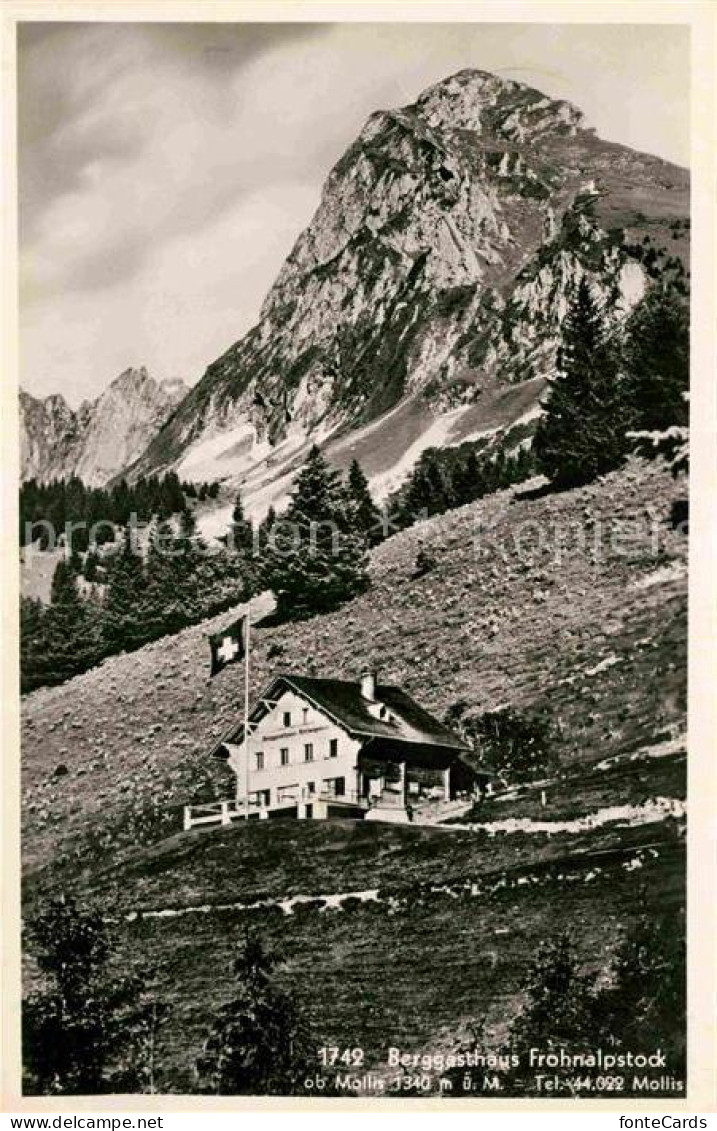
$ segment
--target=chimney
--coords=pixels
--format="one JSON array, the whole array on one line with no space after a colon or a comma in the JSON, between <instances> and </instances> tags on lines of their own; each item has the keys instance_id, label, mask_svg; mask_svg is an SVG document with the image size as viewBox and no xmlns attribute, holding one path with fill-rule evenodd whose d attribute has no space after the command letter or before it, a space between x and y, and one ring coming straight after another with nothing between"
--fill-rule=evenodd
<instances>
[{"instance_id":1,"label":"chimney","mask_svg":"<svg viewBox=\"0 0 717 1131\"><path fill-rule=\"evenodd\" d=\"M375 670L371 669L365 669L361 674L361 694L363 698L371 701L375 701L376 695L376 690L377 674Z\"/></svg>"}]
</instances>

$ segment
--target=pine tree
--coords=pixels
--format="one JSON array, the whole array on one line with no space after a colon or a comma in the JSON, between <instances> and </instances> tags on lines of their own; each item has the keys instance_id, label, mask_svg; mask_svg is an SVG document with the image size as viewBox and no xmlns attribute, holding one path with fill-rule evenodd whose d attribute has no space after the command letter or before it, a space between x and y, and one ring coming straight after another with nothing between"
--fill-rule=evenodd
<instances>
[{"instance_id":1,"label":"pine tree","mask_svg":"<svg viewBox=\"0 0 717 1131\"><path fill-rule=\"evenodd\" d=\"M154 1072L148 1039L166 1011L146 990L139 978L114 977L107 966L112 944L102 917L93 911L80 911L73 899L62 897L50 900L30 922L28 948L37 962L42 982L41 988L24 999L22 1025L26 1091L42 1094L62 1094L73 1095L152 1090Z\"/></svg>"},{"instance_id":2,"label":"pine tree","mask_svg":"<svg viewBox=\"0 0 717 1131\"><path fill-rule=\"evenodd\" d=\"M49 681L55 683L66 680L90 667L99 658L99 643L98 626L91 620L91 610L80 594L76 574L69 561L61 560L56 567L52 580L50 604L43 618L42 632L46 654L46 664Z\"/></svg>"},{"instance_id":3,"label":"pine tree","mask_svg":"<svg viewBox=\"0 0 717 1131\"><path fill-rule=\"evenodd\" d=\"M45 608L40 600L21 596L20 609L20 665L21 689L23 693L42 685L52 673L52 665L48 650L45 629Z\"/></svg>"},{"instance_id":4,"label":"pine tree","mask_svg":"<svg viewBox=\"0 0 717 1131\"><path fill-rule=\"evenodd\" d=\"M376 545L382 538L382 530L380 513L371 495L367 478L358 462L355 458L350 465L347 477L347 489L355 508L356 520L359 531L366 537L369 545Z\"/></svg>"},{"instance_id":5,"label":"pine tree","mask_svg":"<svg viewBox=\"0 0 717 1131\"><path fill-rule=\"evenodd\" d=\"M633 428L641 430L660 430L674 425L683 426L688 424L689 412L686 396L689 386L689 306L669 289L658 289L651 292L637 305L628 322L622 354L626 372L626 383L633 410Z\"/></svg>"},{"instance_id":6,"label":"pine tree","mask_svg":"<svg viewBox=\"0 0 717 1131\"><path fill-rule=\"evenodd\" d=\"M598 1045L648 1052L659 1046L666 1052L670 1072L680 1077L684 1073L685 1047L684 1019L686 1014L686 959L684 914L664 913L640 917L631 927L620 943L613 961L610 982L602 987L595 1000L592 1012L591 1035Z\"/></svg>"},{"instance_id":7,"label":"pine tree","mask_svg":"<svg viewBox=\"0 0 717 1131\"><path fill-rule=\"evenodd\" d=\"M629 449L626 432L631 425L628 404L619 374L615 350L607 335L587 281L584 276L579 285L576 298L563 323L561 344L558 352L556 377L550 382L550 395L536 431L533 448L542 469L556 487L568 487L583 484L621 465Z\"/></svg>"},{"instance_id":8,"label":"pine tree","mask_svg":"<svg viewBox=\"0 0 717 1131\"><path fill-rule=\"evenodd\" d=\"M129 651L141 646L148 638L141 611L145 586L145 573L142 557L133 546L131 532L126 530L121 550L113 555L110 564L107 588L103 610L102 624L103 636L107 649L112 653L124 650Z\"/></svg>"},{"instance_id":9,"label":"pine tree","mask_svg":"<svg viewBox=\"0 0 717 1131\"><path fill-rule=\"evenodd\" d=\"M523 1009L514 1022L511 1030L510 1043L511 1052L520 1062L510 1083L517 1090L530 1092L535 1089L535 1076L529 1069L530 1050L536 1048L546 1053L565 1048L571 1052L583 1051L591 1047L590 1017L593 1000L593 980L580 973L576 948L570 936L566 933L540 944L531 965L523 988L526 998Z\"/></svg>"},{"instance_id":10,"label":"pine tree","mask_svg":"<svg viewBox=\"0 0 717 1131\"><path fill-rule=\"evenodd\" d=\"M145 584L141 595L138 614L144 627L145 639L155 639L169 633L178 631L187 624L183 595L177 584L174 559L175 535L171 522L167 520L153 523L149 533L147 555L145 565Z\"/></svg>"},{"instance_id":11,"label":"pine tree","mask_svg":"<svg viewBox=\"0 0 717 1131\"><path fill-rule=\"evenodd\" d=\"M253 528L251 522L245 518L241 494L237 493L232 514L227 540L228 548L245 557L249 557L253 549Z\"/></svg>"},{"instance_id":12,"label":"pine tree","mask_svg":"<svg viewBox=\"0 0 717 1131\"><path fill-rule=\"evenodd\" d=\"M469 450L461 460L454 473L453 480L453 489L455 497L455 506L461 506L472 501L480 495L482 484L477 456L473 450Z\"/></svg>"},{"instance_id":13,"label":"pine tree","mask_svg":"<svg viewBox=\"0 0 717 1131\"><path fill-rule=\"evenodd\" d=\"M448 504L446 497L445 486L439 462L439 456L435 449L427 449L422 453L406 487L400 492L399 511L403 525L412 525L423 517L440 513L446 509Z\"/></svg>"},{"instance_id":14,"label":"pine tree","mask_svg":"<svg viewBox=\"0 0 717 1131\"><path fill-rule=\"evenodd\" d=\"M293 999L274 985L275 963L258 941L247 938L239 949L234 965L237 990L235 997L221 1008L196 1064L196 1072L201 1092L214 1094L289 1095L298 1091L311 1063L308 1032L297 1012Z\"/></svg>"},{"instance_id":15,"label":"pine tree","mask_svg":"<svg viewBox=\"0 0 717 1131\"><path fill-rule=\"evenodd\" d=\"M260 571L263 583L275 593L279 616L301 617L334 608L363 590L367 584L367 550L365 537L357 531L353 505L335 470L331 469L318 448L314 446L294 483L289 507L278 524L274 524L272 534L262 552Z\"/></svg>"},{"instance_id":16,"label":"pine tree","mask_svg":"<svg viewBox=\"0 0 717 1131\"><path fill-rule=\"evenodd\" d=\"M92 547L88 550L84 563L83 574L86 581L93 583L98 580L98 568L100 564L99 556L96 550Z\"/></svg>"}]
</instances>

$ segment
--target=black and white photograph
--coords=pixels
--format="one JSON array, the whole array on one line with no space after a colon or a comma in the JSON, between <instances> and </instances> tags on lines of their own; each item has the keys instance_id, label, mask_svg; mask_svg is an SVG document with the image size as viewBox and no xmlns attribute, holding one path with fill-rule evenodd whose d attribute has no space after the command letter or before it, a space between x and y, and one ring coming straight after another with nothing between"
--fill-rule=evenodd
<instances>
[{"instance_id":1,"label":"black and white photograph","mask_svg":"<svg viewBox=\"0 0 717 1131\"><path fill-rule=\"evenodd\" d=\"M118 1097L263 1097L459 1108L516 1100L628 1109L638 1099L667 1112L690 1099L687 975L694 937L687 932L688 620L691 364L691 48L690 18L619 23L480 19L395 18L306 20L299 5L280 20L187 18L168 3L155 19L65 18L16 19L18 382L11 390L13 426L19 412L16 527L10 553L19 563L21 970L21 1097Z\"/></svg>"}]
</instances>

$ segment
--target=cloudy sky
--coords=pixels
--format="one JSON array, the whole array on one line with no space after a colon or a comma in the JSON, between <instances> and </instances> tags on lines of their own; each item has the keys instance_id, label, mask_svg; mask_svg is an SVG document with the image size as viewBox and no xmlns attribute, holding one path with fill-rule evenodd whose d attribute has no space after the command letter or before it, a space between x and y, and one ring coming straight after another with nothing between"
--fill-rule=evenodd
<instances>
[{"instance_id":1,"label":"cloudy sky","mask_svg":"<svg viewBox=\"0 0 717 1131\"><path fill-rule=\"evenodd\" d=\"M464 24L24 24L20 25L18 47L22 386L37 396L61 391L72 405L97 394L125 367L146 365L154 376L196 382L206 366L255 322L263 298L294 241L315 211L324 177L374 109L408 104L429 84L469 66L497 72L578 104L601 135L688 165L688 30L672 26Z\"/></svg>"}]
</instances>

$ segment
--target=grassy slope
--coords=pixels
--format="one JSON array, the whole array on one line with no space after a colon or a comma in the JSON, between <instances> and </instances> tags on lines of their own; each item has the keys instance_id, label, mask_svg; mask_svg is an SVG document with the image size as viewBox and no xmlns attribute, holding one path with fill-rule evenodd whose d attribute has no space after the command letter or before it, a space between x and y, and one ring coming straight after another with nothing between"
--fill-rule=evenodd
<instances>
[{"instance_id":1,"label":"grassy slope","mask_svg":"<svg viewBox=\"0 0 717 1131\"><path fill-rule=\"evenodd\" d=\"M548 702L562 727L559 752L566 764L601 757L663 738L684 717L686 630L685 538L668 525L670 505L685 489L658 466L636 465L579 491L531 499L504 492L393 537L374 553L372 590L340 611L299 624L255 629L251 683L255 692L279 669L354 677L368 660L439 714L459 698L487 711L507 703L522 707ZM209 683L206 632L232 619L231 612L128 655L115 657L62 687L38 690L23 701L24 865L31 872L76 845L83 855L98 837L107 844L157 838L178 828L180 804L227 793L226 770L203 755L240 711L241 670L233 666ZM573 543L558 562L548 543L577 522L583 532L602 523L603 552ZM419 580L410 580L419 547L428 546L436 558L436 570ZM142 806L148 809L142 832L129 820ZM611 546L609 531L622 530L622 546ZM480 550L473 544L477 521L483 528ZM67 776L53 776L59 763L69 768ZM661 582L641 587L639 578ZM522 550L520 562L515 555L516 538Z\"/></svg>"},{"instance_id":2,"label":"grassy slope","mask_svg":"<svg viewBox=\"0 0 717 1131\"><path fill-rule=\"evenodd\" d=\"M189 1070L211 1011L229 992L230 949L250 921L286 955L281 977L296 991L322 1039L365 1044L371 1062L378 1065L388 1042L418 1048L456 1039L469 1019L483 1013L497 1042L516 1007L519 981L540 939L564 925L575 930L586 966L600 967L637 908L677 909L683 896L683 857L674 822L555 836L333 824L276 824L179 834L180 804L229 791L224 769L204 757L208 746L240 709L240 671L235 667L208 684L205 631L232 618L228 615L106 664L60 688L38 691L24 700L24 861L30 900L43 881L69 883L116 914L121 964L155 967L158 991L175 1009L160 1041L164 1088L191 1088ZM256 628L253 673L255 690L279 667L353 676L368 658L438 713L459 698L484 709L549 703L560 724L559 752L564 777L550 786L545 810L532 794L492 805L482 819L529 815L555 819L659 796L682 796L685 757L674 737L684 730L686 624L685 539L668 524L671 502L686 489L658 467L636 464L580 491L532 498L505 492L390 539L373 555L371 591L341 611L299 625ZM487 888L477 897L422 896L394 914L384 905L328 912L211 912L170 919L125 918L131 912L294 894L316 894L378 887L405 894L412 886L481 877ZM620 554L603 526L603 553L577 544L557 562L543 540L572 523L594 531L598 523L623 524ZM435 571L411 581L417 549L423 544L436 555ZM477 518L486 531L480 554L472 542ZM668 757L640 758L646 748L661 744ZM634 848L650 844L657 846L635 863ZM71 772L56 779L52 772L61 761Z\"/></svg>"},{"instance_id":3,"label":"grassy slope","mask_svg":"<svg viewBox=\"0 0 717 1131\"><path fill-rule=\"evenodd\" d=\"M677 913L683 897L684 863L680 847L662 844L640 863L633 858L601 858L602 872L596 875L593 859L576 858L572 869L562 862L549 871L536 866L515 877L500 875L494 888L471 898L435 893L405 904L394 913L381 904L367 904L351 911L307 909L299 913L223 911L174 919L138 919L124 926L121 962L139 969L154 966L158 995L173 1005L173 1018L161 1036L158 1058L163 1067L162 1089L191 1088L191 1068L214 1011L232 992L230 974L232 950L247 929L258 931L268 946L284 957L279 980L295 993L319 1043L363 1046L369 1067L380 1069L389 1044L411 1051L449 1049L463 1038L470 1022L485 1018L489 1042L500 1048L510 1020L519 1008L521 979L541 940L566 928L574 934L586 969L602 969L639 904L641 912ZM428 878L441 861L426 861L423 874Z\"/></svg>"}]
</instances>

